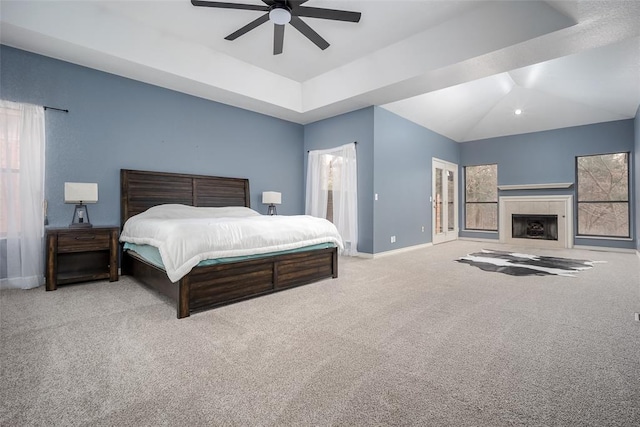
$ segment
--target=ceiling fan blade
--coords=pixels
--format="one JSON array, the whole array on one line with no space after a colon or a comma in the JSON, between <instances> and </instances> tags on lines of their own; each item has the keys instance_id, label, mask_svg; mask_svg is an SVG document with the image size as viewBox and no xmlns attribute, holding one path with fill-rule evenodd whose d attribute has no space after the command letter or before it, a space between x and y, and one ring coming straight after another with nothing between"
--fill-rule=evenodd
<instances>
[{"instance_id":1,"label":"ceiling fan blade","mask_svg":"<svg viewBox=\"0 0 640 427\"><path fill-rule=\"evenodd\" d=\"M288 0L284 1L266 0L262 0L266 5L272 6L279 3L282 5L289 6L287 7L292 8L297 7L303 3L305 3L309 0Z\"/></svg>"},{"instance_id":2,"label":"ceiling fan blade","mask_svg":"<svg viewBox=\"0 0 640 427\"><path fill-rule=\"evenodd\" d=\"M226 40L234 40L250 31L251 30L268 21L269 19L269 15L270 14L266 13L233 33L225 37Z\"/></svg>"},{"instance_id":3,"label":"ceiling fan blade","mask_svg":"<svg viewBox=\"0 0 640 427\"><path fill-rule=\"evenodd\" d=\"M320 48L320 49L325 50L330 44L317 33L297 16L292 16L291 19L290 24Z\"/></svg>"},{"instance_id":4,"label":"ceiling fan blade","mask_svg":"<svg viewBox=\"0 0 640 427\"><path fill-rule=\"evenodd\" d=\"M358 23L361 17L361 12L356 12L340 10L318 8L301 6L301 7L293 7L293 13L298 16L332 20Z\"/></svg>"},{"instance_id":5,"label":"ceiling fan blade","mask_svg":"<svg viewBox=\"0 0 640 427\"><path fill-rule=\"evenodd\" d=\"M284 35L285 25L274 24L274 49L273 54L275 55L282 54L283 50Z\"/></svg>"},{"instance_id":6,"label":"ceiling fan blade","mask_svg":"<svg viewBox=\"0 0 640 427\"><path fill-rule=\"evenodd\" d=\"M309 0L288 0L284 1L266 0L262 0L266 5L272 6L279 3L282 5L288 6L289 8L293 8L297 7L302 4L307 2Z\"/></svg>"},{"instance_id":7,"label":"ceiling fan blade","mask_svg":"<svg viewBox=\"0 0 640 427\"><path fill-rule=\"evenodd\" d=\"M225 2L209 1L195 0L191 0L192 5L197 6L234 9L249 10L263 11L267 12L270 8L267 6L232 3Z\"/></svg>"}]
</instances>

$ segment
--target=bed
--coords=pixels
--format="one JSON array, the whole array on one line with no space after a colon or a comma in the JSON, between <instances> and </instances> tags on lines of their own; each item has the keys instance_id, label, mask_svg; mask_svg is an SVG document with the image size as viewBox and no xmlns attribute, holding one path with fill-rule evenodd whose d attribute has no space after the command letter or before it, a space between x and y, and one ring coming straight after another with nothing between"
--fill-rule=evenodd
<instances>
[{"instance_id":1,"label":"bed","mask_svg":"<svg viewBox=\"0 0 640 427\"><path fill-rule=\"evenodd\" d=\"M131 276L144 285L168 297L176 303L178 318L188 317L192 313L326 279L338 277L338 247L330 247L275 255L266 254L257 258L211 265L193 267L189 273L176 282L170 280L165 270L132 251L123 251L122 262L122 274ZM177 204L198 207L222 207L237 206L250 207L249 179L219 177L174 173L121 169L121 222L123 227L128 219L153 207L168 204Z\"/></svg>"}]
</instances>

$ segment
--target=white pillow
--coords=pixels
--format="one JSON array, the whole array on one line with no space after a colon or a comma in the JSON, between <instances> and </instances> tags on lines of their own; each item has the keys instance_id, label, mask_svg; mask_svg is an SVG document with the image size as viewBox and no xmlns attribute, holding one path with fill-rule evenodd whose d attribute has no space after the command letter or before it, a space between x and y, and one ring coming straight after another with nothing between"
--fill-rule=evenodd
<instances>
[{"instance_id":1,"label":"white pillow","mask_svg":"<svg viewBox=\"0 0 640 427\"><path fill-rule=\"evenodd\" d=\"M196 207L178 204L166 204L153 207L138 215L151 219L178 219L201 218L249 217L254 216L260 216L261 214L249 208L237 206L223 207Z\"/></svg>"}]
</instances>

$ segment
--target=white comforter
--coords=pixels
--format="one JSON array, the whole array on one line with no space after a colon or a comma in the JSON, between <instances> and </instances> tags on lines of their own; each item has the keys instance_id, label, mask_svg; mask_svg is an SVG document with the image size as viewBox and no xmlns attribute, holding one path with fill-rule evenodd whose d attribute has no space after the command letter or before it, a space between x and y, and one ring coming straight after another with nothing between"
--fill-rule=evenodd
<instances>
[{"instance_id":1,"label":"white comforter","mask_svg":"<svg viewBox=\"0 0 640 427\"><path fill-rule=\"evenodd\" d=\"M339 249L343 248L342 240L335 226L327 220L306 215L292 216L264 216L246 207L202 208L174 204L157 206L130 218L125 224L120 238L121 242L150 245L158 248L169 279L174 283L185 275L202 260L229 257L253 255L294 249L327 242L334 243Z\"/></svg>"}]
</instances>

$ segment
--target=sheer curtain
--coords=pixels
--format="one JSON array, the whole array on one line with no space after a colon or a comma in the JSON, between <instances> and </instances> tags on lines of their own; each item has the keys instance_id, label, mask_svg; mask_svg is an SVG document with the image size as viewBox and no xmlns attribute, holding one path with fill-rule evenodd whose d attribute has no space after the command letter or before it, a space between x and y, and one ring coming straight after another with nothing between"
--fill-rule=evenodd
<instances>
[{"instance_id":1,"label":"sheer curtain","mask_svg":"<svg viewBox=\"0 0 640 427\"><path fill-rule=\"evenodd\" d=\"M343 239L345 248L342 254L352 256L357 255L358 232L357 197L357 167L355 142L334 149L309 151L308 161L306 189L306 214L324 218L330 218L336 226Z\"/></svg>"},{"instance_id":2,"label":"sheer curtain","mask_svg":"<svg viewBox=\"0 0 640 427\"><path fill-rule=\"evenodd\" d=\"M44 281L44 251L43 247L44 225L44 214L43 210L44 188L45 123L44 107L0 100L0 289L15 288L28 289L42 285Z\"/></svg>"}]
</instances>

